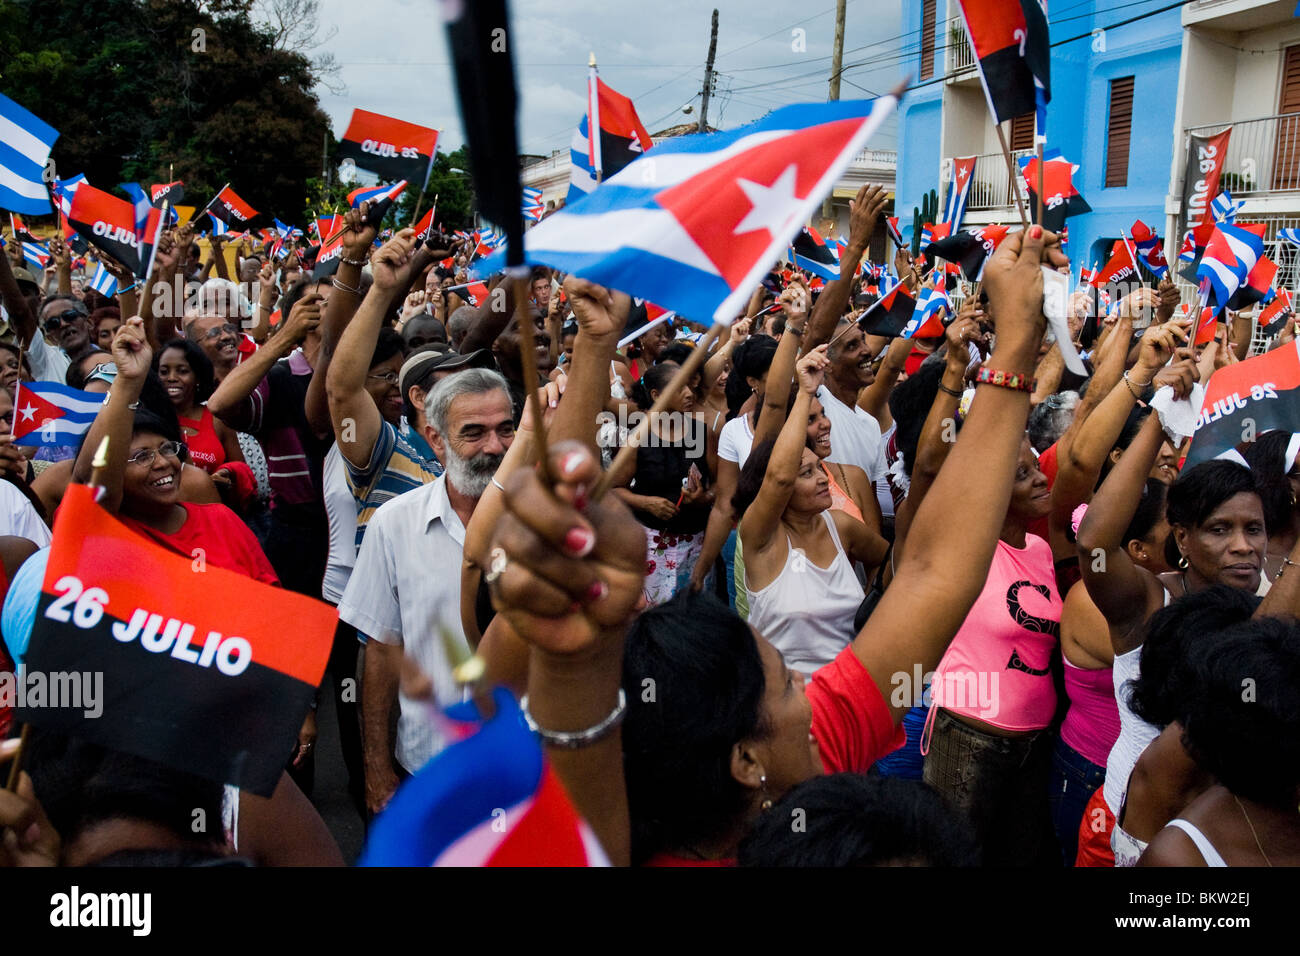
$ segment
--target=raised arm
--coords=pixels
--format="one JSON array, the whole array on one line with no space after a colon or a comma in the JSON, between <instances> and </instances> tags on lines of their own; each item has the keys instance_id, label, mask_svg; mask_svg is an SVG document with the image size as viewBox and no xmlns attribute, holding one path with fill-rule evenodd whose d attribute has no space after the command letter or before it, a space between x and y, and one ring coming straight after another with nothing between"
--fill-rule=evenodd
<instances>
[{"instance_id":1,"label":"raised arm","mask_svg":"<svg viewBox=\"0 0 1300 956\"><path fill-rule=\"evenodd\" d=\"M12 270L9 254L0 255L0 299L9 315L10 323L17 332L20 344L24 346L30 345L35 334L38 334L37 317L22 294ZM18 240L14 240L11 246L16 244Z\"/></svg>"},{"instance_id":2,"label":"raised arm","mask_svg":"<svg viewBox=\"0 0 1300 956\"><path fill-rule=\"evenodd\" d=\"M759 493L740 520L740 533L747 554L762 553L776 542L780 521L794 488L806 442L808 419L812 398L821 384L828 364L827 348L824 344L803 357L796 366L800 384L793 407L776 440Z\"/></svg>"},{"instance_id":3,"label":"raised arm","mask_svg":"<svg viewBox=\"0 0 1300 956\"><path fill-rule=\"evenodd\" d=\"M856 198L850 201L850 233L847 247L841 258L839 277L826 285L814 306L803 345L806 352L830 340L840 317L844 314L857 281L856 270L865 253L886 204L886 190L881 186L865 185L859 190Z\"/></svg>"},{"instance_id":4,"label":"raised arm","mask_svg":"<svg viewBox=\"0 0 1300 956\"><path fill-rule=\"evenodd\" d=\"M782 335L765 379L763 403L754 432L754 445L775 438L785 424L788 401L793 382L796 364L808 325L808 304L810 296L802 282L795 282L782 292L780 302L787 317L786 333Z\"/></svg>"},{"instance_id":5,"label":"raised arm","mask_svg":"<svg viewBox=\"0 0 1300 956\"><path fill-rule=\"evenodd\" d=\"M207 406L214 416L232 427L239 428L247 422L246 405L250 397L277 361L288 356L313 328L320 324L320 294L313 291L303 295L294 306L284 329L245 361L235 366L227 375L209 399Z\"/></svg>"},{"instance_id":6,"label":"raised arm","mask_svg":"<svg viewBox=\"0 0 1300 956\"><path fill-rule=\"evenodd\" d=\"M1078 505L1089 500L1105 462L1136 402L1187 335L1186 327L1176 321L1148 328L1142 337L1138 361L1131 372L1125 374L1123 367L1127 353L1126 343L1131 319L1124 312L1104 348L1106 352L1088 389L1088 395L1100 398L1095 408L1077 428L1069 428L1058 446L1058 473L1052 489L1052 508L1049 525L1054 555L1061 558L1074 549L1064 533Z\"/></svg>"},{"instance_id":7,"label":"raised arm","mask_svg":"<svg viewBox=\"0 0 1300 956\"><path fill-rule=\"evenodd\" d=\"M326 386L329 370L343 332L357 311L361 301L360 285L363 265L376 235L376 226L365 224L371 201L367 200L359 209L350 209L344 218L344 229L348 230L338 267L332 280L333 290L322 317L320 345L305 401L305 410L308 422L316 436L326 436L333 432ZM273 274L268 263L259 278L263 283L263 297L274 294Z\"/></svg>"},{"instance_id":8,"label":"raised arm","mask_svg":"<svg viewBox=\"0 0 1300 956\"><path fill-rule=\"evenodd\" d=\"M1115 654L1125 653L1132 648L1134 635L1150 614L1163 603L1163 587L1156 576L1136 566L1125 548L1124 535L1140 502L1145 483L1165 438L1158 414L1153 412L1092 499L1078 532L1077 547L1082 578L1090 598L1107 620ZM1170 384L1179 395L1187 395L1196 379L1194 363L1184 350L1182 359L1157 374L1156 385Z\"/></svg>"},{"instance_id":9,"label":"raised arm","mask_svg":"<svg viewBox=\"0 0 1300 956\"><path fill-rule=\"evenodd\" d=\"M415 231L408 228L400 231L374 255L372 260L373 284L351 321L343 331L325 380L331 420L341 453L355 468L362 469L368 465L382 426L382 416L365 388L366 376L388 305L393 295L405 288L415 251Z\"/></svg>"},{"instance_id":10,"label":"raised arm","mask_svg":"<svg viewBox=\"0 0 1300 956\"><path fill-rule=\"evenodd\" d=\"M851 646L890 705L895 722L901 721L908 705L891 700L893 674L919 669L933 671L982 589L1006 514L1029 407L1029 392L990 384L979 386L960 436L912 522L907 547L891 585ZM1010 234L987 263L984 280L997 333L995 347L986 367L1012 375L1031 375L1045 326L1041 264L1066 265L1058 240L1034 225L1027 232Z\"/></svg>"},{"instance_id":11,"label":"raised arm","mask_svg":"<svg viewBox=\"0 0 1300 956\"><path fill-rule=\"evenodd\" d=\"M74 466L73 481L86 483L92 475L94 457L103 439L109 438L108 462L101 474L101 485L105 489L100 504L107 510L116 514L121 504L126 463L133 434L134 418L133 407L138 401L151 365L152 353L147 340L144 322L140 317L131 317L117 330L112 345L112 354L118 370L105 402L98 412L82 445Z\"/></svg>"},{"instance_id":12,"label":"raised arm","mask_svg":"<svg viewBox=\"0 0 1300 956\"><path fill-rule=\"evenodd\" d=\"M732 324L726 343L714 350L704 364L700 385L701 394L708 393L736 347L747 338L751 330L752 320L745 317Z\"/></svg>"}]
</instances>

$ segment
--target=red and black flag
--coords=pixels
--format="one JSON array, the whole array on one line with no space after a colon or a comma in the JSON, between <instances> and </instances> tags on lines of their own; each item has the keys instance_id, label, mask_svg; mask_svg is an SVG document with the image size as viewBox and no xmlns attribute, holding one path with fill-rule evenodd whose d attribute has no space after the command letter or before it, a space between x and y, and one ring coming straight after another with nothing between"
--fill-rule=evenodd
<instances>
[{"instance_id":1,"label":"red and black flag","mask_svg":"<svg viewBox=\"0 0 1300 956\"><path fill-rule=\"evenodd\" d=\"M151 185L150 190L150 198L153 205L161 207L164 200L174 206L184 200L184 189L182 181L175 181L170 183Z\"/></svg>"},{"instance_id":2,"label":"red and black flag","mask_svg":"<svg viewBox=\"0 0 1300 956\"><path fill-rule=\"evenodd\" d=\"M916 300L902 283L898 283L887 293L875 303L857 320L866 334L893 337L899 337L915 315Z\"/></svg>"},{"instance_id":3,"label":"red and black flag","mask_svg":"<svg viewBox=\"0 0 1300 956\"><path fill-rule=\"evenodd\" d=\"M1091 212L1091 207L1078 192L1072 181L1072 177L1079 167L1062 157L1058 149L1045 151L1042 176L1043 200L1043 227L1058 234L1063 229L1066 218ZM1029 197L1030 213L1033 221L1037 222L1039 178L1037 156L1020 158L1020 165L1024 181Z\"/></svg>"},{"instance_id":4,"label":"red and black flag","mask_svg":"<svg viewBox=\"0 0 1300 956\"><path fill-rule=\"evenodd\" d=\"M439 131L361 109L354 109L349 125L340 144L339 155L354 162L356 166L374 173L384 181L406 180L422 185L426 182L436 147Z\"/></svg>"},{"instance_id":5,"label":"red and black flag","mask_svg":"<svg viewBox=\"0 0 1300 956\"><path fill-rule=\"evenodd\" d=\"M258 212L238 196L228 183L219 192L209 204L206 211L225 222L228 226L241 228L247 225L249 221L257 217Z\"/></svg>"},{"instance_id":6,"label":"red and black flag","mask_svg":"<svg viewBox=\"0 0 1300 956\"><path fill-rule=\"evenodd\" d=\"M1257 303L1269 304L1277 295L1273 287L1278 270L1277 264L1267 257L1261 255L1248 273L1244 282L1240 284L1227 305L1230 310L1239 311Z\"/></svg>"},{"instance_id":7,"label":"red and black flag","mask_svg":"<svg viewBox=\"0 0 1300 956\"><path fill-rule=\"evenodd\" d=\"M987 257L991 255L1007 234L1009 227L999 224L992 224L982 227L964 230L931 243L923 252L930 258L937 257L958 265L968 280L977 281Z\"/></svg>"},{"instance_id":8,"label":"red and black flag","mask_svg":"<svg viewBox=\"0 0 1300 956\"><path fill-rule=\"evenodd\" d=\"M593 65L588 72L588 107L575 133L570 147L571 173L566 203L571 204L593 191L598 183L615 175L652 146L652 139L639 118L631 100L601 81ZM596 136L590 135L594 127Z\"/></svg>"},{"instance_id":9,"label":"red and black flag","mask_svg":"<svg viewBox=\"0 0 1300 956\"><path fill-rule=\"evenodd\" d=\"M264 796L272 794L325 668L338 614L326 604L194 560L152 542L121 524L94 502L91 488L72 484L59 510L26 663L27 670L47 674L102 674L101 712L91 720L82 700L47 701L18 710L19 719Z\"/></svg>"},{"instance_id":10,"label":"red and black flag","mask_svg":"<svg viewBox=\"0 0 1300 956\"><path fill-rule=\"evenodd\" d=\"M1272 335L1282 330L1287 320L1294 311L1291 293L1284 288L1262 311L1258 319L1258 324L1262 332L1266 335Z\"/></svg>"},{"instance_id":11,"label":"red and black flag","mask_svg":"<svg viewBox=\"0 0 1300 956\"><path fill-rule=\"evenodd\" d=\"M1300 420L1300 352L1298 343L1292 342L1258 356L1220 368L1209 379L1186 464L1190 466L1212 459L1242 443L1242 435L1256 435L1275 429L1295 430L1295 423Z\"/></svg>"},{"instance_id":12,"label":"red and black flag","mask_svg":"<svg viewBox=\"0 0 1300 956\"><path fill-rule=\"evenodd\" d=\"M839 275L840 264L835 254L816 230L806 225L792 240L792 261L795 266L811 274L827 280L835 280Z\"/></svg>"},{"instance_id":13,"label":"red and black flag","mask_svg":"<svg viewBox=\"0 0 1300 956\"><path fill-rule=\"evenodd\" d=\"M136 230L135 208L133 204L82 182L74 193L68 218L73 228L89 242L131 270L134 275L141 276L148 263L151 250L146 248Z\"/></svg>"},{"instance_id":14,"label":"red and black flag","mask_svg":"<svg viewBox=\"0 0 1300 956\"><path fill-rule=\"evenodd\" d=\"M1092 285L1099 287L1105 285L1131 280L1140 279L1136 264L1136 254L1132 245L1122 240L1116 240L1112 248L1111 256L1101 270L1093 276Z\"/></svg>"},{"instance_id":15,"label":"red and black flag","mask_svg":"<svg viewBox=\"0 0 1300 956\"><path fill-rule=\"evenodd\" d=\"M502 31L509 32L509 16L505 0L476 0L472 3L446 4L444 9L456 14L447 20L448 47L452 55L460 110L474 188L481 215L506 234L506 266L516 266L524 264L522 200L517 125L518 95L511 48L502 49Z\"/></svg>"},{"instance_id":16,"label":"red and black flag","mask_svg":"<svg viewBox=\"0 0 1300 956\"><path fill-rule=\"evenodd\" d=\"M1039 114L1038 135L1044 135L1045 104L1050 101L1050 42L1045 5L1038 0L959 0L971 48L978 62L982 82L995 124L1005 122L1033 111Z\"/></svg>"},{"instance_id":17,"label":"red and black flag","mask_svg":"<svg viewBox=\"0 0 1300 956\"><path fill-rule=\"evenodd\" d=\"M342 254L347 233L343 228L339 228L332 237L326 239L319 247L312 273L313 282L329 278L337 272L339 258Z\"/></svg>"}]
</instances>

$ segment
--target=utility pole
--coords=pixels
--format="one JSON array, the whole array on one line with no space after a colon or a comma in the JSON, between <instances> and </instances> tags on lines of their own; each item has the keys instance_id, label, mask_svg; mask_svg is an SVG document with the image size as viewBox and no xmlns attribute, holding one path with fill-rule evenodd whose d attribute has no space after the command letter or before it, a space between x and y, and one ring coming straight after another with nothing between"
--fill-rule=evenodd
<instances>
[{"instance_id":1,"label":"utility pole","mask_svg":"<svg viewBox=\"0 0 1300 956\"><path fill-rule=\"evenodd\" d=\"M718 11L715 7L712 14L711 37L707 59L703 85L701 110L698 131L707 132L707 112L713 81L713 69L716 51L718 28Z\"/></svg>"},{"instance_id":2,"label":"utility pole","mask_svg":"<svg viewBox=\"0 0 1300 956\"><path fill-rule=\"evenodd\" d=\"M846 0L837 0L836 17L828 100L833 101L838 101L840 97L841 75L846 12ZM831 217L833 213L831 196L827 196L823 202L822 214L824 219Z\"/></svg>"}]
</instances>

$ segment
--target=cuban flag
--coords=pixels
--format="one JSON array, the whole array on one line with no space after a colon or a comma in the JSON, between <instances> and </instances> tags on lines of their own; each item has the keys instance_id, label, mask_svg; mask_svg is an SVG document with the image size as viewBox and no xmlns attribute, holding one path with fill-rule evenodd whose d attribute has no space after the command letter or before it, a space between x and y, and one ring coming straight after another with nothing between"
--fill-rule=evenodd
<instances>
[{"instance_id":1,"label":"cuban flag","mask_svg":"<svg viewBox=\"0 0 1300 956\"><path fill-rule=\"evenodd\" d=\"M1198 286L1213 296L1216 315L1224 309L1242 284L1246 283L1248 277L1263 254L1263 239L1264 225L1243 225L1220 223L1215 227L1196 271Z\"/></svg>"},{"instance_id":2,"label":"cuban flag","mask_svg":"<svg viewBox=\"0 0 1300 956\"><path fill-rule=\"evenodd\" d=\"M1067 218L1091 212L1091 207L1075 187L1072 180L1073 174L1078 172L1081 167L1064 158L1058 149L1044 151L1042 178L1043 202L1043 227L1059 234L1064 229ZM1037 156L1020 157L1018 162L1029 198L1031 217L1037 222L1039 165Z\"/></svg>"},{"instance_id":3,"label":"cuban flag","mask_svg":"<svg viewBox=\"0 0 1300 956\"><path fill-rule=\"evenodd\" d=\"M20 214L42 215L51 213L50 195L43 176L53 144L60 135L55 129L6 96L0 93L0 207Z\"/></svg>"},{"instance_id":4,"label":"cuban flag","mask_svg":"<svg viewBox=\"0 0 1300 956\"><path fill-rule=\"evenodd\" d=\"M21 247L24 258L30 268L39 274L49 263L51 258L46 245L37 241L21 241Z\"/></svg>"},{"instance_id":5,"label":"cuban flag","mask_svg":"<svg viewBox=\"0 0 1300 956\"><path fill-rule=\"evenodd\" d=\"M360 187L351 191L347 196L350 207L355 209L360 207L362 203L368 200L376 202L387 200L391 203L407 187L407 180L402 180L397 183L366 187ZM282 225L277 222L277 228Z\"/></svg>"},{"instance_id":6,"label":"cuban flag","mask_svg":"<svg viewBox=\"0 0 1300 956\"><path fill-rule=\"evenodd\" d=\"M814 228L805 225L794 238L791 249L792 262L796 267L825 280L835 280L839 275L839 259L831 248Z\"/></svg>"},{"instance_id":7,"label":"cuban flag","mask_svg":"<svg viewBox=\"0 0 1300 956\"><path fill-rule=\"evenodd\" d=\"M943 289L933 289L927 288L922 290L917 298L913 316L902 332L902 338L928 338L942 336L944 332L943 318L952 312L951 302Z\"/></svg>"},{"instance_id":8,"label":"cuban flag","mask_svg":"<svg viewBox=\"0 0 1300 956\"><path fill-rule=\"evenodd\" d=\"M897 248L901 248L905 245L899 224L899 217L886 217L885 222L888 233Z\"/></svg>"},{"instance_id":9,"label":"cuban flag","mask_svg":"<svg viewBox=\"0 0 1300 956\"><path fill-rule=\"evenodd\" d=\"M1266 256L1260 255L1254 266L1247 275L1245 281L1240 285L1228 304L1228 308L1237 311L1244 309L1256 303L1268 304L1278 295L1273 287L1278 269L1278 265Z\"/></svg>"},{"instance_id":10,"label":"cuban flag","mask_svg":"<svg viewBox=\"0 0 1300 956\"><path fill-rule=\"evenodd\" d=\"M866 310L858 321L866 334L899 337L911 323L915 315L916 301L902 283L898 283L888 290L881 289L881 297Z\"/></svg>"},{"instance_id":11,"label":"cuban flag","mask_svg":"<svg viewBox=\"0 0 1300 956\"><path fill-rule=\"evenodd\" d=\"M116 295L118 290L118 283L114 276L106 269L103 263L99 263L89 283L89 288L93 289L103 295L110 298Z\"/></svg>"},{"instance_id":12,"label":"cuban flag","mask_svg":"<svg viewBox=\"0 0 1300 956\"><path fill-rule=\"evenodd\" d=\"M532 187L523 187L521 199L521 214L526 221L537 222L541 220L545 212L545 208L542 199L542 190Z\"/></svg>"},{"instance_id":13,"label":"cuban flag","mask_svg":"<svg viewBox=\"0 0 1300 956\"><path fill-rule=\"evenodd\" d=\"M959 229L963 220L977 156L970 157L953 159L953 176L949 186L942 221L949 225L951 231Z\"/></svg>"},{"instance_id":14,"label":"cuban flag","mask_svg":"<svg viewBox=\"0 0 1300 956\"><path fill-rule=\"evenodd\" d=\"M1228 191L1224 190L1211 203L1212 214L1216 223L1234 223L1236 214L1245 203L1241 201L1234 201Z\"/></svg>"},{"instance_id":15,"label":"cuban flag","mask_svg":"<svg viewBox=\"0 0 1300 956\"><path fill-rule=\"evenodd\" d=\"M35 382L18 383L14 402L13 429L14 444L50 447L77 444L88 431L107 394L82 391L57 382L39 381Z\"/></svg>"},{"instance_id":16,"label":"cuban flag","mask_svg":"<svg viewBox=\"0 0 1300 956\"><path fill-rule=\"evenodd\" d=\"M495 716L482 722L473 703L450 707L444 720L456 740L401 786L385 810L373 821L360 862L365 867L421 866L609 866L608 858L591 829L580 817L543 755L536 736L528 729L511 693L500 688L493 692Z\"/></svg>"},{"instance_id":17,"label":"cuban flag","mask_svg":"<svg viewBox=\"0 0 1300 956\"><path fill-rule=\"evenodd\" d=\"M1136 247L1139 261L1148 268L1157 279L1164 279L1168 272L1168 267L1159 238L1154 231L1141 220L1137 218L1131 228L1131 234Z\"/></svg>"},{"instance_id":18,"label":"cuban flag","mask_svg":"<svg viewBox=\"0 0 1300 956\"><path fill-rule=\"evenodd\" d=\"M230 229L226 222L218 217L210 211L206 213L212 221L212 235L220 237L228 235Z\"/></svg>"},{"instance_id":19,"label":"cuban flag","mask_svg":"<svg viewBox=\"0 0 1300 956\"><path fill-rule=\"evenodd\" d=\"M1008 233L1008 227L998 224L992 224L960 232L936 241L925 249L927 256L936 257L958 266L968 280L976 281L981 273L988 256L992 254Z\"/></svg>"},{"instance_id":20,"label":"cuban flag","mask_svg":"<svg viewBox=\"0 0 1300 956\"><path fill-rule=\"evenodd\" d=\"M134 208L137 236L143 235L147 224L150 210L154 207L150 198L138 183L127 182L118 184L118 188L124 191L128 196Z\"/></svg>"},{"instance_id":21,"label":"cuban flag","mask_svg":"<svg viewBox=\"0 0 1300 956\"><path fill-rule=\"evenodd\" d=\"M1279 229L1277 233L1277 238L1294 246L1300 248L1300 229L1290 228Z\"/></svg>"},{"instance_id":22,"label":"cuban flag","mask_svg":"<svg viewBox=\"0 0 1300 956\"><path fill-rule=\"evenodd\" d=\"M887 96L872 100L793 105L772 112L757 122L728 132L682 136L657 145L653 155L636 160L590 195L556 212L525 234L526 258L637 297L650 299L686 317L730 323L743 308L753 289L782 254L844 170L896 106L896 98ZM480 267L480 275L491 271L498 257L494 255Z\"/></svg>"},{"instance_id":23,"label":"cuban flag","mask_svg":"<svg viewBox=\"0 0 1300 956\"><path fill-rule=\"evenodd\" d=\"M1196 259L1197 251L1193 232L1189 230L1185 233L1178 257L1179 262L1193 263Z\"/></svg>"},{"instance_id":24,"label":"cuban flag","mask_svg":"<svg viewBox=\"0 0 1300 956\"><path fill-rule=\"evenodd\" d=\"M630 99L603 83L592 66L588 81L588 107L576 130L570 146L571 172L566 205L575 202L596 189L598 177L602 182L612 177L652 147L652 140L639 118Z\"/></svg>"}]
</instances>

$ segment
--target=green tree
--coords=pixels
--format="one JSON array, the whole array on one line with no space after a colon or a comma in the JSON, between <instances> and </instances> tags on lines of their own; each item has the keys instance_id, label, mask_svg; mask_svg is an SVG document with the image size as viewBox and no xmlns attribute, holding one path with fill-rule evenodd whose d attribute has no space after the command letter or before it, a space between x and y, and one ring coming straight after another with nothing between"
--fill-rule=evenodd
<instances>
[{"instance_id":1,"label":"green tree","mask_svg":"<svg viewBox=\"0 0 1300 956\"><path fill-rule=\"evenodd\" d=\"M328 120L312 91L315 79L311 62L296 52L276 49L274 37L250 18L251 0L98 0L92 5L0 1L0 89L61 132L52 154L61 177L83 172L94 186L110 190L120 181L164 182L170 175L185 182L187 203L202 205L227 181L264 217L296 218L306 203L308 178L321 175L323 155L332 143ZM88 17L103 29L87 30Z\"/></svg>"},{"instance_id":2,"label":"green tree","mask_svg":"<svg viewBox=\"0 0 1300 956\"><path fill-rule=\"evenodd\" d=\"M437 210L434 223L441 223L445 231L473 228L474 196L471 179L468 173L468 154L463 146L450 153L436 153L420 209L420 216L424 215L437 197ZM411 224L419 191L418 186L411 184L399 199L393 214L397 229ZM454 173L453 169L463 170Z\"/></svg>"}]
</instances>

